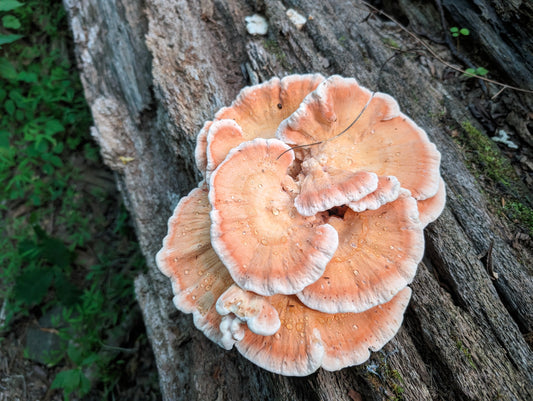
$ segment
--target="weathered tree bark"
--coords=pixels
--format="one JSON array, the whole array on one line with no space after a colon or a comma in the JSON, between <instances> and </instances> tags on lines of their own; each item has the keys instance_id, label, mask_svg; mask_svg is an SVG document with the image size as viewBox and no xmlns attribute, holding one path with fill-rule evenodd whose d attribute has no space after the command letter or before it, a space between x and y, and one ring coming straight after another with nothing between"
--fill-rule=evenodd
<instances>
[{"instance_id":1,"label":"weathered tree bark","mask_svg":"<svg viewBox=\"0 0 533 401\"><path fill-rule=\"evenodd\" d=\"M508 231L482 187L481 181L470 172L463 152L451 136L467 120L479 128L457 86L431 75L440 68L430 60L412 54L397 57L379 70L396 48L408 49L414 42L390 23L372 14L360 1L188 0L64 0L71 22L86 95L94 117L94 137L99 142L104 160L116 173L117 181L135 222L138 238L148 263L148 271L137 279L135 287L157 363L163 397L167 400L360 400L404 399L409 400L533 400L533 356L524 336L533 331L533 288L531 255L527 249L515 250ZM196 132L221 106L228 105L243 86L295 72L316 72L356 77L363 85L394 95L403 111L423 127L442 153L442 173L447 185L447 206L441 217L426 229L426 255L412 284L413 297L398 335L366 364L336 372L320 371L306 378L283 377L261 370L234 351L223 351L194 328L191 317L174 310L170 282L156 269L154 257L161 245L173 207L200 179L193 160ZM507 102L522 105L506 123L524 149L533 143L525 121L527 112L532 110L533 97L505 91ZM253 37L246 34L244 17L258 12L269 20L268 37ZM404 16L425 15L417 20L418 25L439 32L440 20L435 8L422 14L404 1ZM291 7L310 18L302 30L297 30L286 17L285 9ZM485 259L479 258L494 241L490 255L497 280L490 276ZM531 63L515 58L518 70L531 74ZM498 15L490 0L461 2L480 5ZM461 16L450 2L444 2L449 18ZM523 76L513 73L518 85L528 84ZM438 49L445 58L450 56L442 46ZM511 12L520 13L515 0ZM507 45L501 39L495 46Z\"/></svg>"}]
</instances>

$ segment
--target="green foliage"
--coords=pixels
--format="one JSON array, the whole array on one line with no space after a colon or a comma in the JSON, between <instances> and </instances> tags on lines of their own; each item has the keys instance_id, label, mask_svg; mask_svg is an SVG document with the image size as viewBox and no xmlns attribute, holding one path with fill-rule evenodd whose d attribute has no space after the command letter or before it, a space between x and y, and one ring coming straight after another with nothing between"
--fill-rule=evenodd
<instances>
[{"instance_id":1,"label":"green foliage","mask_svg":"<svg viewBox=\"0 0 533 401\"><path fill-rule=\"evenodd\" d=\"M123 207L115 216L90 214L95 205L105 205L116 200L94 184L81 184L78 159L84 160L83 165L99 162L98 151L90 139L89 128L92 120L68 51L69 31L61 2L33 0L23 3L13 0L0 0L0 18L2 26L0 37L0 150L0 230L4 235L0 236L0 305L3 313L0 322L0 344L8 331L25 316L37 317L54 308L61 312L56 326L63 345L49 359L49 365L62 368L52 383L52 389L62 389L66 400L74 394L81 397L98 387L104 395L111 392L123 372L117 340L125 336L122 321L134 320L131 316L136 313L132 279L135 272L143 268L143 259L128 225L128 215ZM86 254L93 255L89 262L82 260ZM119 244L110 248L109 241Z\"/></svg>"},{"instance_id":2,"label":"green foliage","mask_svg":"<svg viewBox=\"0 0 533 401\"><path fill-rule=\"evenodd\" d=\"M470 32L467 28L460 28L460 29L457 27L452 27L451 26L450 31L453 37L458 37L462 35L463 36L467 36L471 33Z\"/></svg>"},{"instance_id":3,"label":"green foliage","mask_svg":"<svg viewBox=\"0 0 533 401\"><path fill-rule=\"evenodd\" d=\"M17 30L21 27L21 23L19 19L15 16L11 14L5 14L1 17L3 29L11 30ZM0 12L4 12L11 11L15 10L25 5L15 0L0 0ZM11 43L23 37L23 35L11 33L5 34L1 33L0 36L0 46Z\"/></svg>"},{"instance_id":4,"label":"green foliage","mask_svg":"<svg viewBox=\"0 0 533 401\"><path fill-rule=\"evenodd\" d=\"M464 75L468 77L483 76L487 75L489 71L482 67L478 67L476 68L469 68L465 70L465 74Z\"/></svg>"}]
</instances>

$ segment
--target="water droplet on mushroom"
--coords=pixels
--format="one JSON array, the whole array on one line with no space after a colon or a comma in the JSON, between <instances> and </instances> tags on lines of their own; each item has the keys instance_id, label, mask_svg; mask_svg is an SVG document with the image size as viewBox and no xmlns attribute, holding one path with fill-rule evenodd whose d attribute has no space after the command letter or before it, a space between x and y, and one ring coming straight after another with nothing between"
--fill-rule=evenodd
<instances>
[{"instance_id":1,"label":"water droplet on mushroom","mask_svg":"<svg viewBox=\"0 0 533 401\"><path fill-rule=\"evenodd\" d=\"M352 248L357 248L357 244L352 242L350 245Z\"/></svg>"},{"instance_id":2,"label":"water droplet on mushroom","mask_svg":"<svg viewBox=\"0 0 533 401\"><path fill-rule=\"evenodd\" d=\"M268 241L264 238L261 240L261 244L266 246L267 244L268 246Z\"/></svg>"},{"instance_id":3,"label":"water droplet on mushroom","mask_svg":"<svg viewBox=\"0 0 533 401\"><path fill-rule=\"evenodd\" d=\"M359 276L359 271L357 270L353 270L353 274L357 276L358 274Z\"/></svg>"},{"instance_id":4,"label":"water droplet on mushroom","mask_svg":"<svg viewBox=\"0 0 533 401\"><path fill-rule=\"evenodd\" d=\"M390 249L394 249L394 245L393 247L391 244Z\"/></svg>"},{"instance_id":5,"label":"water droplet on mushroom","mask_svg":"<svg viewBox=\"0 0 533 401\"><path fill-rule=\"evenodd\" d=\"M359 327L355 324L352 326L354 330L357 330L358 328Z\"/></svg>"},{"instance_id":6,"label":"water droplet on mushroom","mask_svg":"<svg viewBox=\"0 0 533 401\"><path fill-rule=\"evenodd\" d=\"M189 270L185 270L184 273L186 275L187 275L191 272Z\"/></svg>"},{"instance_id":7,"label":"water droplet on mushroom","mask_svg":"<svg viewBox=\"0 0 533 401\"><path fill-rule=\"evenodd\" d=\"M260 182L260 184L258 184L258 188L261 188L259 189L263 188L263 186Z\"/></svg>"},{"instance_id":8,"label":"water droplet on mushroom","mask_svg":"<svg viewBox=\"0 0 533 401\"><path fill-rule=\"evenodd\" d=\"M278 340L279 340L281 336L279 332L275 334L274 337Z\"/></svg>"},{"instance_id":9,"label":"water droplet on mushroom","mask_svg":"<svg viewBox=\"0 0 533 401\"><path fill-rule=\"evenodd\" d=\"M198 273L199 276L201 276L205 273L204 272L203 270L199 270Z\"/></svg>"},{"instance_id":10,"label":"water droplet on mushroom","mask_svg":"<svg viewBox=\"0 0 533 401\"><path fill-rule=\"evenodd\" d=\"M291 323L287 323L286 326L286 327L288 330L292 330L293 327Z\"/></svg>"},{"instance_id":11,"label":"water droplet on mushroom","mask_svg":"<svg viewBox=\"0 0 533 401\"><path fill-rule=\"evenodd\" d=\"M276 216L279 215L280 211L276 208L273 208L272 210L272 214Z\"/></svg>"}]
</instances>

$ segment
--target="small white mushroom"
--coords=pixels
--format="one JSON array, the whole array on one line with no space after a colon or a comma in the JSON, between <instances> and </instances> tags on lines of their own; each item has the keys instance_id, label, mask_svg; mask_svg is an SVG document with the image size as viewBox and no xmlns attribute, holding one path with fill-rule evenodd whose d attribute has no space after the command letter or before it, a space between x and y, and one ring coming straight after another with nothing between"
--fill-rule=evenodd
<instances>
[{"instance_id":1,"label":"small white mushroom","mask_svg":"<svg viewBox=\"0 0 533 401\"><path fill-rule=\"evenodd\" d=\"M247 32L251 35L266 35L268 28L268 24L265 18L259 15L255 14L254 15L245 17L246 26Z\"/></svg>"}]
</instances>

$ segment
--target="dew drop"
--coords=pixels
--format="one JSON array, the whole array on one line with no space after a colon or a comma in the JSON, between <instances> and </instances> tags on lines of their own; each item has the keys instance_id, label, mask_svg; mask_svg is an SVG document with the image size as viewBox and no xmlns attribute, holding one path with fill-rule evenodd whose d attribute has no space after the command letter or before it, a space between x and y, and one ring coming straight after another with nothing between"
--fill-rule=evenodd
<instances>
[{"instance_id":1,"label":"dew drop","mask_svg":"<svg viewBox=\"0 0 533 401\"><path fill-rule=\"evenodd\" d=\"M354 330L357 330L358 328L359 327L355 324L352 326Z\"/></svg>"},{"instance_id":2,"label":"dew drop","mask_svg":"<svg viewBox=\"0 0 533 401\"><path fill-rule=\"evenodd\" d=\"M268 246L268 241L267 240L263 238L261 241L261 244L266 246L267 244Z\"/></svg>"},{"instance_id":3,"label":"dew drop","mask_svg":"<svg viewBox=\"0 0 533 401\"><path fill-rule=\"evenodd\" d=\"M260 184L258 184L258 188L261 188L259 189L263 188L263 186L260 182Z\"/></svg>"},{"instance_id":4,"label":"dew drop","mask_svg":"<svg viewBox=\"0 0 533 401\"><path fill-rule=\"evenodd\" d=\"M287 323L289 324L286 324L286 328L289 330L292 330L293 327L291 323Z\"/></svg>"},{"instance_id":5,"label":"dew drop","mask_svg":"<svg viewBox=\"0 0 533 401\"><path fill-rule=\"evenodd\" d=\"M243 269L246 269L247 267L246 263L245 265L244 263L242 266Z\"/></svg>"},{"instance_id":6,"label":"dew drop","mask_svg":"<svg viewBox=\"0 0 533 401\"><path fill-rule=\"evenodd\" d=\"M195 300L196 298L195 294L194 296L193 294L192 299Z\"/></svg>"},{"instance_id":7,"label":"dew drop","mask_svg":"<svg viewBox=\"0 0 533 401\"><path fill-rule=\"evenodd\" d=\"M174 258L174 262L178 262L178 258Z\"/></svg>"},{"instance_id":8,"label":"dew drop","mask_svg":"<svg viewBox=\"0 0 533 401\"><path fill-rule=\"evenodd\" d=\"M185 270L184 273L186 275L187 275L191 272L189 270Z\"/></svg>"},{"instance_id":9,"label":"dew drop","mask_svg":"<svg viewBox=\"0 0 533 401\"><path fill-rule=\"evenodd\" d=\"M357 270L353 270L353 274L356 276L359 275L359 271Z\"/></svg>"},{"instance_id":10,"label":"dew drop","mask_svg":"<svg viewBox=\"0 0 533 401\"><path fill-rule=\"evenodd\" d=\"M272 214L276 216L278 216L280 212L277 208L273 208L272 210Z\"/></svg>"},{"instance_id":11,"label":"dew drop","mask_svg":"<svg viewBox=\"0 0 533 401\"><path fill-rule=\"evenodd\" d=\"M281 337L281 336L279 332L275 334L274 336L278 341Z\"/></svg>"}]
</instances>

